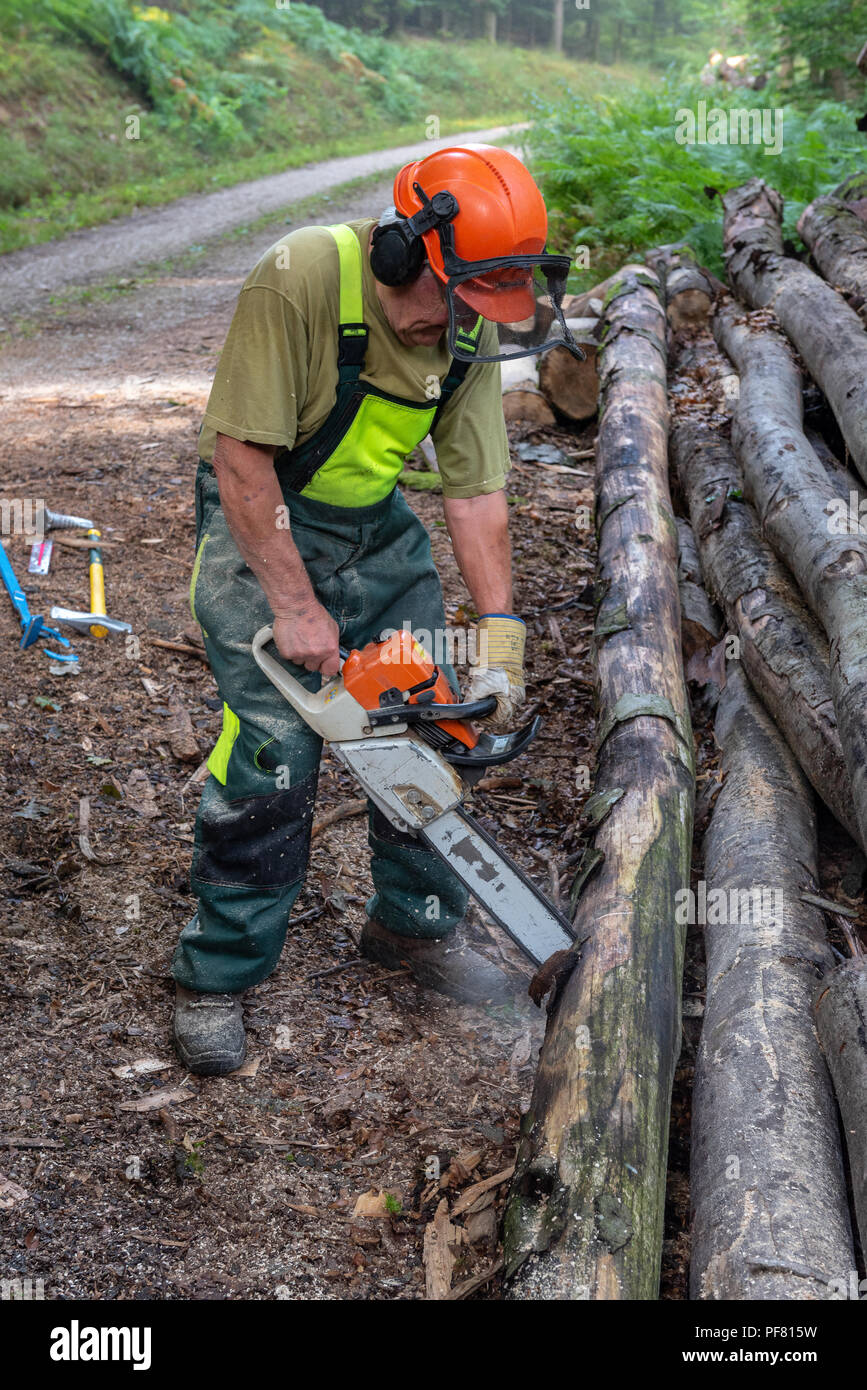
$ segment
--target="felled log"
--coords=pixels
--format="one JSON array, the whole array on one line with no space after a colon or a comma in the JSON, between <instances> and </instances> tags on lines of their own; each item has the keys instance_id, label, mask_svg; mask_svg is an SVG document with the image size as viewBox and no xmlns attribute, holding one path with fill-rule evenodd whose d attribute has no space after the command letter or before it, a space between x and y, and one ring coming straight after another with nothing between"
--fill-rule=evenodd
<instances>
[{"instance_id":1,"label":"felled log","mask_svg":"<svg viewBox=\"0 0 867 1390\"><path fill-rule=\"evenodd\" d=\"M647 254L647 262L660 278L664 290L668 323L674 333L686 327L697 328L705 324L712 309L718 289L723 287L697 263L689 247L679 244L659 246Z\"/></svg>"},{"instance_id":2,"label":"felled log","mask_svg":"<svg viewBox=\"0 0 867 1390\"><path fill-rule=\"evenodd\" d=\"M832 962L821 912L799 899L803 875L817 873L817 835L812 795L786 743L756 698L737 663L730 663L714 726L725 776L705 839L707 995L692 1103L691 1196L694 1212L690 1278L692 1298L720 1300L828 1299L838 1276L854 1266L841 1148L832 1088L813 1025L810 1006L817 978Z\"/></svg>"},{"instance_id":3,"label":"felled log","mask_svg":"<svg viewBox=\"0 0 867 1390\"><path fill-rule=\"evenodd\" d=\"M517 383L504 391L502 399L504 417L507 422L520 422L547 428L553 427L556 423L555 415L542 393L531 379Z\"/></svg>"},{"instance_id":4,"label":"felled log","mask_svg":"<svg viewBox=\"0 0 867 1390\"><path fill-rule=\"evenodd\" d=\"M582 422L592 418L597 412L599 385L597 362L598 346L592 336L598 326L599 320L595 318L568 319L567 324L586 355L582 362L565 348L556 347L543 354L539 361L538 373L540 388L545 398L559 416L574 422Z\"/></svg>"},{"instance_id":5,"label":"felled log","mask_svg":"<svg viewBox=\"0 0 867 1390\"><path fill-rule=\"evenodd\" d=\"M595 866L578 897L575 924L578 939L587 938L573 972L555 988L529 1112L525 1117L503 1233L510 1299L654 1299L658 1294L671 1088L680 1042L680 1002L684 930L673 926L676 896L689 880L694 789L693 744L681 661L675 530L667 484L665 322L657 279L643 267L626 269L610 294L601 372L603 405L597 448L598 591L601 596L595 624L596 678L599 713L596 793L584 816L594 828L585 858L595 854Z\"/></svg>"},{"instance_id":6,"label":"felled log","mask_svg":"<svg viewBox=\"0 0 867 1390\"><path fill-rule=\"evenodd\" d=\"M590 289L575 295L565 295L560 305L565 318L580 318L592 314L599 316L606 296L613 285L619 281L619 272L608 277Z\"/></svg>"},{"instance_id":7,"label":"felled log","mask_svg":"<svg viewBox=\"0 0 867 1390\"><path fill-rule=\"evenodd\" d=\"M867 845L867 549L867 537L860 534L834 535L829 522L836 500L836 490L802 432L801 379L789 347L780 334L767 326L765 316L746 317L730 304L719 309L714 320L715 337L739 370L742 388L732 427L732 443L744 470L748 490L756 506L765 534L797 579L809 606L826 631L831 647L831 687L843 753L849 773L860 842Z\"/></svg>"},{"instance_id":8,"label":"felled log","mask_svg":"<svg viewBox=\"0 0 867 1390\"><path fill-rule=\"evenodd\" d=\"M699 352L695 345L683 345L672 357L671 386L675 412L670 439L670 458L698 545L705 588L724 612L730 631L738 637L740 658L752 685L785 736L808 779L835 816L856 839L860 837L832 698L828 643L823 630L804 605L792 577L766 541L754 509L743 497L744 476L728 438L728 409L721 398L715 410L697 399L700 380L721 383L730 367L708 333L702 336L699 379L694 374Z\"/></svg>"},{"instance_id":9,"label":"felled log","mask_svg":"<svg viewBox=\"0 0 867 1390\"><path fill-rule=\"evenodd\" d=\"M724 252L730 281L738 296L754 307L771 306L780 325L791 340L830 405L859 473L867 480L867 340L861 320L835 290L802 263L784 255L781 230L782 198L761 179L754 178L724 195Z\"/></svg>"},{"instance_id":10,"label":"felled log","mask_svg":"<svg viewBox=\"0 0 867 1390\"><path fill-rule=\"evenodd\" d=\"M841 964L827 974L816 989L815 1014L819 1036L834 1084L848 1150L853 1199L862 1247L867 1251L867 957L859 955Z\"/></svg>"},{"instance_id":11,"label":"felled log","mask_svg":"<svg viewBox=\"0 0 867 1390\"><path fill-rule=\"evenodd\" d=\"M799 235L810 251L814 262L825 279L845 296L851 307L863 318L867 312L867 226L845 201L832 195L817 197L805 208L797 224Z\"/></svg>"}]
</instances>

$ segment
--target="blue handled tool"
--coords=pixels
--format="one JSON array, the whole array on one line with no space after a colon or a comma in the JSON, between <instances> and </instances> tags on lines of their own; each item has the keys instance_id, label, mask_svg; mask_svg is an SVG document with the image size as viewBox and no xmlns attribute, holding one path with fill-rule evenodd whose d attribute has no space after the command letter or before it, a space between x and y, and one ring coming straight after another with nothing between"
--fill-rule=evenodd
<instances>
[{"instance_id":1,"label":"blue handled tool","mask_svg":"<svg viewBox=\"0 0 867 1390\"><path fill-rule=\"evenodd\" d=\"M18 582L4 548L0 544L0 574L13 605L18 613L23 628L19 646L24 650L42 638L52 639L69 648L70 642L57 629L47 626L41 616L35 616L31 614L25 594ZM56 655L46 651L47 656Z\"/></svg>"}]
</instances>

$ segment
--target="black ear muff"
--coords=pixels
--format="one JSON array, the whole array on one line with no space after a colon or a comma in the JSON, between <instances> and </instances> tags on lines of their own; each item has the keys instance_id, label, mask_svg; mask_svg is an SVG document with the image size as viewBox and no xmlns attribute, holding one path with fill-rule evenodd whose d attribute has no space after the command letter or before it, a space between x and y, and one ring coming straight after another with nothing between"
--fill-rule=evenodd
<instances>
[{"instance_id":1,"label":"black ear muff","mask_svg":"<svg viewBox=\"0 0 867 1390\"><path fill-rule=\"evenodd\" d=\"M381 283L391 287L398 287L412 282L418 277L424 265L426 257L422 238L415 235L407 220L395 216L392 209L388 211L374 230L370 255L370 265L375 278Z\"/></svg>"}]
</instances>

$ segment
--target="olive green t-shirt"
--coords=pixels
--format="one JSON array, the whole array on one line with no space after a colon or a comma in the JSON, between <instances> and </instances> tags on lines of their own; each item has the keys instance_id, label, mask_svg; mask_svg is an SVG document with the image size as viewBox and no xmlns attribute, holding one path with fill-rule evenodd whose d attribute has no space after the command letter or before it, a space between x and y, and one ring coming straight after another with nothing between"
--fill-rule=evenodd
<instances>
[{"instance_id":1,"label":"olive green t-shirt","mask_svg":"<svg viewBox=\"0 0 867 1390\"><path fill-rule=\"evenodd\" d=\"M244 284L218 365L200 433L199 448L202 459L212 461L217 431L236 439L277 446L278 454L306 441L323 425L335 402L338 382L339 262L336 240L324 227L308 227L289 233L264 254ZM463 499L502 489L510 463L502 405L499 363L472 364L459 388L443 408L434 435L444 496ZM430 402L433 376L442 384L451 364L446 333L435 346L405 347L390 328L379 301L369 261L368 242L374 220L350 221L362 247L364 319L370 331L362 379L391 394L421 403ZM496 352L496 326L486 322L480 336L480 352Z\"/></svg>"}]
</instances>

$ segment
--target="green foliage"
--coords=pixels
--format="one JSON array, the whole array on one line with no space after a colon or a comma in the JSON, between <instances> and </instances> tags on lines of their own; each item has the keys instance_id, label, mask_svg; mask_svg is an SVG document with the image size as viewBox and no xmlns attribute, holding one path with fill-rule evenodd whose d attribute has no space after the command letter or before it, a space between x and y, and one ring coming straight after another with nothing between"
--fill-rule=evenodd
<instances>
[{"instance_id":1,"label":"green foliage","mask_svg":"<svg viewBox=\"0 0 867 1390\"><path fill-rule=\"evenodd\" d=\"M571 63L548 54L512 51L508 89L504 88L500 54L487 45L416 39L401 43L331 24L320 9L293 1L287 10L269 0L240 0L231 6L212 0L163 0L163 9L117 0L0 0L0 252L31 244L150 205L322 159L421 140L432 112L441 121L441 134L526 119L526 88L547 85L572 73ZM595 72L586 68L574 80L592 84Z\"/></svg>"},{"instance_id":2,"label":"green foliage","mask_svg":"<svg viewBox=\"0 0 867 1390\"><path fill-rule=\"evenodd\" d=\"M863 83L854 72L854 62L867 30L867 5L864 0L822 0L818 6L814 0L778 0L772 5L745 0L745 21L750 43L761 46L771 63L791 65L791 78L796 88L850 89L852 94L863 91Z\"/></svg>"},{"instance_id":3,"label":"green foliage","mask_svg":"<svg viewBox=\"0 0 867 1390\"><path fill-rule=\"evenodd\" d=\"M742 88L728 94L696 85L684 88L667 79L655 86L611 89L590 97L577 93L535 103L535 127L526 143L549 206L552 239L562 248L589 245L591 268L581 282L589 285L615 265L653 245L685 239L708 267L721 274L721 193L759 174L783 193L786 200L784 231L792 237L801 207L819 193L833 188L846 174L864 162L865 138L856 131L851 108L827 100L807 111L790 104L783 107L783 149L775 156L756 144L678 144L675 137L680 109L697 110L700 99L711 108L776 108L781 102L768 88L758 93Z\"/></svg>"}]
</instances>

